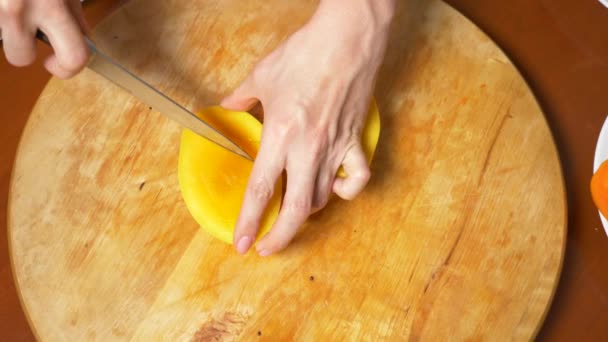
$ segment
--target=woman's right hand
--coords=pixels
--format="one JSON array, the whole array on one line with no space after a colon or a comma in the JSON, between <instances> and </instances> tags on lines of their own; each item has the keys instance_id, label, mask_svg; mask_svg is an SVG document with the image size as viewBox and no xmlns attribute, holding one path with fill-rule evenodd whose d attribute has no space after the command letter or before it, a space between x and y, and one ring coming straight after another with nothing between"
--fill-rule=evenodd
<instances>
[{"instance_id":1,"label":"woman's right hand","mask_svg":"<svg viewBox=\"0 0 608 342\"><path fill-rule=\"evenodd\" d=\"M36 58L36 45L35 36L38 29L44 32L47 36L53 49L53 54L47 58L44 63L46 69L51 73L59 78L65 79L74 76L86 65L88 58L88 50L84 38L84 34L87 30L87 25L82 12L82 7L79 0L0 0L0 28L4 53L9 63L19 67L32 64Z\"/></svg>"}]
</instances>

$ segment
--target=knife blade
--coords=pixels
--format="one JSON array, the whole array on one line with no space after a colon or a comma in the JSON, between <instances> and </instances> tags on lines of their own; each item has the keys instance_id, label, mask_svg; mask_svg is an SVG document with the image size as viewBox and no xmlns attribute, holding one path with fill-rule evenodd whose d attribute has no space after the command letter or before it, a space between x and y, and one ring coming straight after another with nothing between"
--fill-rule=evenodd
<instances>
[{"instance_id":1,"label":"knife blade","mask_svg":"<svg viewBox=\"0 0 608 342\"><path fill-rule=\"evenodd\" d=\"M254 160L245 151L230 139L221 133L191 112L155 88L150 85L121 65L99 50L93 42L87 37L84 38L91 54L87 67L130 93L139 100L175 121L184 127L189 129L198 135L238 155L251 161ZM35 37L50 45L48 38L40 30Z\"/></svg>"}]
</instances>

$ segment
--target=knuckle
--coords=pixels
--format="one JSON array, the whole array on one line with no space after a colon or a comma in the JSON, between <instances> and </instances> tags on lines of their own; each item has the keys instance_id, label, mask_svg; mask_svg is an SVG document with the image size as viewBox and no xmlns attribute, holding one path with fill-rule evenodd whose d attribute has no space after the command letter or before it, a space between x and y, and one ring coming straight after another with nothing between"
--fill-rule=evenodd
<instances>
[{"instance_id":1,"label":"knuckle","mask_svg":"<svg viewBox=\"0 0 608 342\"><path fill-rule=\"evenodd\" d=\"M256 65L250 75L249 80L254 84L264 84L268 77L269 71L270 69L266 61L267 60L262 60Z\"/></svg>"},{"instance_id":2,"label":"knuckle","mask_svg":"<svg viewBox=\"0 0 608 342\"><path fill-rule=\"evenodd\" d=\"M7 52L6 55L7 61L12 65L16 67L23 67L31 65L34 61L36 57L35 53L30 51L26 52L21 51L23 52L21 53L20 53L18 57L17 57L12 54Z\"/></svg>"},{"instance_id":3,"label":"knuckle","mask_svg":"<svg viewBox=\"0 0 608 342\"><path fill-rule=\"evenodd\" d=\"M255 236L257 232L260 223L259 219L250 213L246 213L241 216L238 221L233 234L233 238L240 238L247 235L251 236ZM237 243L239 241L234 241Z\"/></svg>"},{"instance_id":4,"label":"knuckle","mask_svg":"<svg viewBox=\"0 0 608 342\"><path fill-rule=\"evenodd\" d=\"M320 144L326 144L328 140L329 131L327 127L324 126L326 125L323 125L312 128L310 131L310 139Z\"/></svg>"},{"instance_id":5,"label":"knuckle","mask_svg":"<svg viewBox=\"0 0 608 342\"><path fill-rule=\"evenodd\" d=\"M266 202L270 200L273 194L273 188L269 186L268 182L267 182L263 179L259 179L254 182L252 187L251 192L254 198L259 201L264 201Z\"/></svg>"},{"instance_id":6,"label":"knuckle","mask_svg":"<svg viewBox=\"0 0 608 342\"><path fill-rule=\"evenodd\" d=\"M61 62L61 66L72 75L74 75L78 71L83 68L87 61L89 56L88 51L83 44L66 56Z\"/></svg>"},{"instance_id":7,"label":"knuckle","mask_svg":"<svg viewBox=\"0 0 608 342\"><path fill-rule=\"evenodd\" d=\"M328 129L322 126L318 126L320 127L315 127L309 130L309 138L313 141L317 142L322 143L327 141Z\"/></svg>"},{"instance_id":8,"label":"knuckle","mask_svg":"<svg viewBox=\"0 0 608 342\"><path fill-rule=\"evenodd\" d=\"M354 175L355 179L364 184L366 184L369 180L371 177L371 171L369 167L361 167Z\"/></svg>"},{"instance_id":9,"label":"knuckle","mask_svg":"<svg viewBox=\"0 0 608 342\"><path fill-rule=\"evenodd\" d=\"M9 18L14 18L21 17L24 12L25 8L25 1L15 0L0 0L0 8L3 15Z\"/></svg>"},{"instance_id":10,"label":"knuckle","mask_svg":"<svg viewBox=\"0 0 608 342\"><path fill-rule=\"evenodd\" d=\"M290 214L294 215L299 218L308 216L311 210L312 203L309 199L301 198L295 200L289 201L285 203L285 208Z\"/></svg>"},{"instance_id":11,"label":"knuckle","mask_svg":"<svg viewBox=\"0 0 608 342\"><path fill-rule=\"evenodd\" d=\"M315 156L322 154L327 148L327 137L325 133L322 129L318 128L310 132L309 142L308 147L310 153Z\"/></svg>"},{"instance_id":12,"label":"knuckle","mask_svg":"<svg viewBox=\"0 0 608 342\"><path fill-rule=\"evenodd\" d=\"M344 192L341 196L344 200L351 201L355 199L357 195L356 193Z\"/></svg>"},{"instance_id":13,"label":"knuckle","mask_svg":"<svg viewBox=\"0 0 608 342\"><path fill-rule=\"evenodd\" d=\"M285 122L281 122L273 126L271 133L274 137L274 141L281 142L287 140L288 137L292 134L293 130L290 124Z\"/></svg>"},{"instance_id":14,"label":"knuckle","mask_svg":"<svg viewBox=\"0 0 608 342\"><path fill-rule=\"evenodd\" d=\"M270 248L276 252L282 251L283 250L287 248L290 242L291 241L286 241L282 240L277 242Z\"/></svg>"},{"instance_id":15,"label":"knuckle","mask_svg":"<svg viewBox=\"0 0 608 342\"><path fill-rule=\"evenodd\" d=\"M34 60L34 58L20 58L16 59L13 59L9 61L10 64L16 67L23 67L28 66L32 64Z\"/></svg>"},{"instance_id":16,"label":"knuckle","mask_svg":"<svg viewBox=\"0 0 608 342\"><path fill-rule=\"evenodd\" d=\"M45 13L47 18L51 18L55 20L59 19L64 20L69 12L68 8L64 2L60 0L49 0L38 3L38 8Z\"/></svg>"},{"instance_id":17,"label":"knuckle","mask_svg":"<svg viewBox=\"0 0 608 342\"><path fill-rule=\"evenodd\" d=\"M296 103L290 110L290 114L292 118L292 119L298 126L302 127L306 127L307 120L309 115L308 114L307 106L305 104L301 103Z\"/></svg>"}]
</instances>

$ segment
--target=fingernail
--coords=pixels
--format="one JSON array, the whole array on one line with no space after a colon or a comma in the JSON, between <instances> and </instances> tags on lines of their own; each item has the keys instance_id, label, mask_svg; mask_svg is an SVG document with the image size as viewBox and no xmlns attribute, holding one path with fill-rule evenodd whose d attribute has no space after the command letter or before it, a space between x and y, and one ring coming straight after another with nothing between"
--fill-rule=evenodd
<instances>
[{"instance_id":1,"label":"fingernail","mask_svg":"<svg viewBox=\"0 0 608 342\"><path fill-rule=\"evenodd\" d=\"M237 246L237 251L241 254L245 254L249 248L251 244L251 238L247 236L244 236L238 241Z\"/></svg>"},{"instance_id":2,"label":"fingernail","mask_svg":"<svg viewBox=\"0 0 608 342\"><path fill-rule=\"evenodd\" d=\"M269 256L271 253L271 251L266 249L262 249L264 250L259 251L259 255L263 257Z\"/></svg>"}]
</instances>

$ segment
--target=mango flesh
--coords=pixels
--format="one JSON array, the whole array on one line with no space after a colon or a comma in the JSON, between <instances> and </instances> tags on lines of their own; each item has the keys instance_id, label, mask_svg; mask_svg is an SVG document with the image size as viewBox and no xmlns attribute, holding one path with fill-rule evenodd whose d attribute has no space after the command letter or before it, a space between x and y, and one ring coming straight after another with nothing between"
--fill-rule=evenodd
<instances>
[{"instance_id":1,"label":"mango flesh","mask_svg":"<svg viewBox=\"0 0 608 342\"><path fill-rule=\"evenodd\" d=\"M181 190L186 206L197 223L206 231L216 238L232 245L234 230L253 163L209 141L186 129L182 132L178 169L178 177ZM243 112L228 111L220 107L210 107L196 114L236 143L251 156L255 158L259 147L263 125L249 113ZM275 187L274 194L267 207L261 222L261 227L258 236L265 234L271 227L279 212L282 189L282 182L280 178Z\"/></svg>"},{"instance_id":2,"label":"mango flesh","mask_svg":"<svg viewBox=\"0 0 608 342\"><path fill-rule=\"evenodd\" d=\"M182 132L178 166L178 179L183 199L190 213L202 229L221 241L232 244L234 230L253 163L209 141L186 129ZM216 106L201 110L197 115L236 143L255 159L259 148L263 125L253 116L246 112L232 111ZM380 120L376 102L372 101L362 136L363 149L370 164L376 148L380 131ZM279 213L283 190L283 181L280 177L275 186L273 196L266 208L258 233L259 238L270 230ZM346 177L345 171L341 168L338 172L338 177Z\"/></svg>"}]
</instances>

